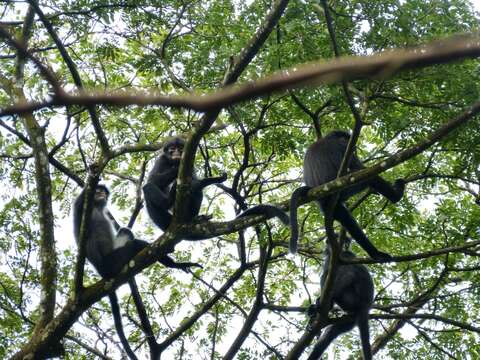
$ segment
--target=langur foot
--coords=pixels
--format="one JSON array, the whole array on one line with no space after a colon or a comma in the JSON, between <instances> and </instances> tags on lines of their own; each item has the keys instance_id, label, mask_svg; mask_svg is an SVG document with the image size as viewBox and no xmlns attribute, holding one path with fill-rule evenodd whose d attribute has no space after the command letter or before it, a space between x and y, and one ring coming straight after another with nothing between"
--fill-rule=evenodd
<instances>
[{"instance_id":1,"label":"langur foot","mask_svg":"<svg viewBox=\"0 0 480 360\"><path fill-rule=\"evenodd\" d=\"M196 223L200 223L210 221L213 217L214 216L209 214L206 214L202 215L198 215L193 218L191 222Z\"/></svg>"},{"instance_id":2,"label":"langur foot","mask_svg":"<svg viewBox=\"0 0 480 360\"><path fill-rule=\"evenodd\" d=\"M227 173L224 172L219 178L218 176L218 182L221 183L222 183L227 180Z\"/></svg>"}]
</instances>

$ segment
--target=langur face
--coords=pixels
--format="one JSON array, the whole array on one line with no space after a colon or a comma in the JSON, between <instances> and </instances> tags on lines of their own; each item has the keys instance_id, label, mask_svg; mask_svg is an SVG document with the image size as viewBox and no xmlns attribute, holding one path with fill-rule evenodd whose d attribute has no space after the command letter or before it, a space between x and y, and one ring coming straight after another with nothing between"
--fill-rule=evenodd
<instances>
[{"instance_id":1,"label":"langur face","mask_svg":"<svg viewBox=\"0 0 480 360\"><path fill-rule=\"evenodd\" d=\"M105 205L107 203L109 195L107 190L101 187L100 187L96 189L94 197L94 202L97 204Z\"/></svg>"},{"instance_id":2,"label":"langur face","mask_svg":"<svg viewBox=\"0 0 480 360\"><path fill-rule=\"evenodd\" d=\"M167 147L167 153L170 159L174 161L179 162L181 158L183 151L183 145L181 144L172 144Z\"/></svg>"}]
</instances>

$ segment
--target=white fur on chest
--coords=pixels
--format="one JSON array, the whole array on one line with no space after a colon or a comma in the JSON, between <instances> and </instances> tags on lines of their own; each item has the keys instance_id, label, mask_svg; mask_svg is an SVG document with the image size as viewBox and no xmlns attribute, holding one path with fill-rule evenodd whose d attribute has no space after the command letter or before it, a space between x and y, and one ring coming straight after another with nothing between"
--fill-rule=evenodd
<instances>
[{"instance_id":1,"label":"white fur on chest","mask_svg":"<svg viewBox=\"0 0 480 360\"><path fill-rule=\"evenodd\" d=\"M121 247L125 246L126 242L131 240L129 236L127 235L118 235L113 238L113 249L121 248Z\"/></svg>"},{"instance_id":2,"label":"white fur on chest","mask_svg":"<svg viewBox=\"0 0 480 360\"><path fill-rule=\"evenodd\" d=\"M101 210L97 209L93 210L96 211L101 212L101 215L95 215L94 213L93 219L100 219L97 221L103 224L93 224L93 226L99 226L107 230L100 236L105 237L102 241L109 241L105 238L109 238L111 245L112 250L123 247L130 238L128 235L123 235L117 236L117 232L114 227L111 219L107 209L105 208Z\"/></svg>"}]
</instances>

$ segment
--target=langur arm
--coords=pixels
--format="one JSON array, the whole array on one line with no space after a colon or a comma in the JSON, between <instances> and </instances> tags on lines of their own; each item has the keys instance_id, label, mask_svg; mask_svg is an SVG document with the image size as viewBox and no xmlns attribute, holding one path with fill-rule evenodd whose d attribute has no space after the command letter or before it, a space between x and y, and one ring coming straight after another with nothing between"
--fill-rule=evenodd
<instances>
[{"instance_id":1,"label":"langur arm","mask_svg":"<svg viewBox=\"0 0 480 360\"><path fill-rule=\"evenodd\" d=\"M156 207L162 208L168 211L170 202L171 194L166 194L154 183L149 182L143 186L144 197L146 201L148 201Z\"/></svg>"},{"instance_id":2,"label":"langur arm","mask_svg":"<svg viewBox=\"0 0 480 360\"><path fill-rule=\"evenodd\" d=\"M380 194L386 198L391 202L396 203L401 200L403 196L405 188L405 181L402 179L397 179L393 185L379 176L378 176L369 181L369 185L375 192Z\"/></svg>"},{"instance_id":3,"label":"langur arm","mask_svg":"<svg viewBox=\"0 0 480 360\"><path fill-rule=\"evenodd\" d=\"M147 180L148 183L153 183L158 186L164 188L176 180L178 173L178 167L174 166L170 168L161 172L155 171L154 170L156 169L153 169Z\"/></svg>"},{"instance_id":4,"label":"langur arm","mask_svg":"<svg viewBox=\"0 0 480 360\"><path fill-rule=\"evenodd\" d=\"M166 187L176 179L178 172L178 168L179 170L178 164L173 164L168 162L165 154L162 154L155 162L153 169L151 170L147 179L147 182L152 183L152 182L161 187Z\"/></svg>"},{"instance_id":5,"label":"langur arm","mask_svg":"<svg viewBox=\"0 0 480 360\"><path fill-rule=\"evenodd\" d=\"M348 168L351 171L357 171L365 168L364 164L363 163L358 157L356 153L356 148L355 148L351 156ZM338 149L341 153L342 159L343 159L348 147L348 143L350 138L350 135L349 137L345 137L337 138L336 147L337 145ZM338 160L340 161L338 163L340 167L340 165L342 160Z\"/></svg>"},{"instance_id":6,"label":"langur arm","mask_svg":"<svg viewBox=\"0 0 480 360\"><path fill-rule=\"evenodd\" d=\"M348 322L335 324L327 326L321 336L307 360L318 360L333 340L341 334L351 330L354 327L355 323L353 320Z\"/></svg>"},{"instance_id":7,"label":"langur arm","mask_svg":"<svg viewBox=\"0 0 480 360\"><path fill-rule=\"evenodd\" d=\"M74 202L73 209L74 232L74 236L77 241L79 240L81 222L82 220L83 211L84 199L84 191L82 191L77 197Z\"/></svg>"},{"instance_id":8,"label":"langur arm","mask_svg":"<svg viewBox=\"0 0 480 360\"><path fill-rule=\"evenodd\" d=\"M228 174L224 173L220 176L216 177L210 177L199 180L193 180L192 183L192 191L200 191L204 189L204 188L213 184L220 183L221 183L227 180L227 175Z\"/></svg>"},{"instance_id":9,"label":"langur arm","mask_svg":"<svg viewBox=\"0 0 480 360\"><path fill-rule=\"evenodd\" d=\"M356 154L354 153L351 158L349 169L352 171L358 171L366 168L362 161L358 158Z\"/></svg>"},{"instance_id":10,"label":"langur arm","mask_svg":"<svg viewBox=\"0 0 480 360\"><path fill-rule=\"evenodd\" d=\"M176 195L176 191L177 183L175 180L172 185L168 194L167 201L167 207L168 209L172 208L175 202Z\"/></svg>"},{"instance_id":11,"label":"langur arm","mask_svg":"<svg viewBox=\"0 0 480 360\"><path fill-rule=\"evenodd\" d=\"M115 229L116 230L118 231L121 227L109 210L106 210L106 214L111 221Z\"/></svg>"}]
</instances>

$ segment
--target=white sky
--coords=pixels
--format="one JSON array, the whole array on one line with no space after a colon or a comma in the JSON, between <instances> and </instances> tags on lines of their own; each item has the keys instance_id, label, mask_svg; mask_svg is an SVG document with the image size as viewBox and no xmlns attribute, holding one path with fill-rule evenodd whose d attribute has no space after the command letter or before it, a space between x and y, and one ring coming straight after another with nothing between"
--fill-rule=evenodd
<instances>
[{"instance_id":1,"label":"white sky","mask_svg":"<svg viewBox=\"0 0 480 360\"><path fill-rule=\"evenodd\" d=\"M62 249L70 247L75 248L75 244L73 239L71 226L72 221L70 217L68 216L60 220L57 220L56 225L55 231L56 239L58 240L57 244ZM416 332L408 326L402 330L402 335L413 334ZM476 10L480 13L480 0L470 0ZM178 251L182 251L184 246L187 244L183 244L178 247ZM335 349L335 346L331 346L328 353L332 353ZM124 287L120 292L120 294L129 290ZM113 210L115 215L119 216L121 212ZM160 231L156 229L155 233L158 237ZM223 346L230 346L228 340ZM234 216L228 213L227 218L231 218ZM196 256L191 261L197 261ZM0 259L0 264L4 261ZM77 322L77 329L79 329L79 326ZM110 208L114 208L111 204ZM235 321L235 326L237 325Z\"/></svg>"}]
</instances>

